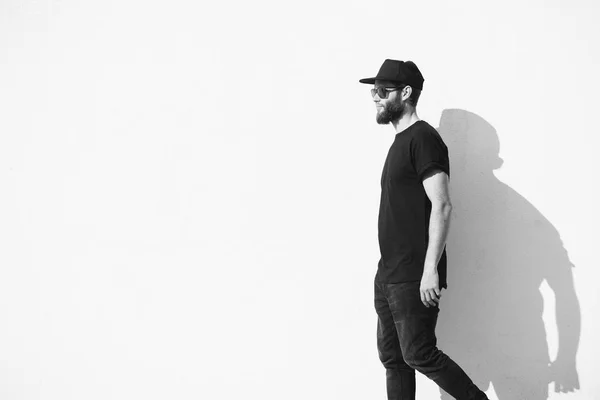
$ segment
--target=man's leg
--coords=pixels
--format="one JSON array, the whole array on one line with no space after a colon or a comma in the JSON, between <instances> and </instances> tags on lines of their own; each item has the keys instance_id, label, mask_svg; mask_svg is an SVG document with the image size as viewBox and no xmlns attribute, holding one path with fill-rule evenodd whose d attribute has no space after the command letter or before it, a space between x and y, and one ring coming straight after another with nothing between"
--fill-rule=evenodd
<instances>
[{"instance_id":1,"label":"man's leg","mask_svg":"<svg viewBox=\"0 0 600 400\"><path fill-rule=\"evenodd\" d=\"M378 316L377 335L377 346L380 359L386 370L386 383L388 400L415 400L415 370L407 365L403 358L396 329L390 308L381 284L375 283L375 307Z\"/></svg>"},{"instance_id":2,"label":"man's leg","mask_svg":"<svg viewBox=\"0 0 600 400\"><path fill-rule=\"evenodd\" d=\"M384 289L398 334L400 347L406 364L427 376L450 395L459 400L484 400L488 397L480 390L456 363L436 347L437 341L435 334L435 328L439 311L438 307L427 307L421 302L419 289L420 281L394 284L386 284Z\"/></svg>"}]
</instances>

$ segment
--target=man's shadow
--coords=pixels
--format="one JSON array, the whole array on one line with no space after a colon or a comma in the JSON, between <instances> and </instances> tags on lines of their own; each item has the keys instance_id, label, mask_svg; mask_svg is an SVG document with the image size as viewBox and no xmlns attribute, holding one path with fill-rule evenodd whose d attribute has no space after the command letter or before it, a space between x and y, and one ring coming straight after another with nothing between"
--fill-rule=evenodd
<instances>
[{"instance_id":1,"label":"man's shadow","mask_svg":"<svg viewBox=\"0 0 600 400\"><path fill-rule=\"evenodd\" d=\"M487 390L492 382L499 400L527 399L544 400L548 399L548 383L555 382L556 391L572 391L579 388L575 360L580 334L580 309L573 282L572 265L556 229L530 202L495 177L493 171L501 167L503 161L499 157L499 140L494 128L481 117L464 110L450 109L443 112L438 130L449 148L451 162L450 181L453 214L447 246L448 262L448 291L443 292L437 329L438 346L458 363L482 390ZM543 299L539 289L544 280L555 293L559 347L557 360L551 364L545 327L542 319ZM531 168L544 168L532 161ZM442 399L452 398L442 391Z\"/></svg>"}]
</instances>

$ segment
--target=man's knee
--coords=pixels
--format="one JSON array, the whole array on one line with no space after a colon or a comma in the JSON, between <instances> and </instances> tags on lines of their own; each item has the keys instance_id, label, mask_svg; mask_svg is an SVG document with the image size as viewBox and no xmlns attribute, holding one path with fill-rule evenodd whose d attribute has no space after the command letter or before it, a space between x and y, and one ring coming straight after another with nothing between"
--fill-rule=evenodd
<instances>
[{"instance_id":1,"label":"man's knee","mask_svg":"<svg viewBox=\"0 0 600 400\"><path fill-rule=\"evenodd\" d=\"M395 368L398 362L398 360L397 355L392 352L387 352L379 350L379 358L381 362L386 369L393 368Z\"/></svg>"},{"instance_id":2,"label":"man's knee","mask_svg":"<svg viewBox=\"0 0 600 400\"><path fill-rule=\"evenodd\" d=\"M398 352L385 352L379 351L379 358L384 367L387 369L413 370L413 368L409 366Z\"/></svg>"},{"instance_id":3,"label":"man's knee","mask_svg":"<svg viewBox=\"0 0 600 400\"><path fill-rule=\"evenodd\" d=\"M422 373L425 373L432 370L436 370L442 368L446 362L447 356L436 347L423 347L419 348L408 349L405 353L404 359L407 365L416 370Z\"/></svg>"}]
</instances>

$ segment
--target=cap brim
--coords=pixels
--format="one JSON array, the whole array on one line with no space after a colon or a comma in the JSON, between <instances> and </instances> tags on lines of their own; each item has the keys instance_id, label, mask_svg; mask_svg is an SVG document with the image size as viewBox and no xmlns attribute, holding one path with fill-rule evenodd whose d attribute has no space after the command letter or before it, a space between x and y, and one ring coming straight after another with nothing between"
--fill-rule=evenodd
<instances>
[{"instance_id":1,"label":"cap brim","mask_svg":"<svg viewBox=\"0 0 600 400\"><path fill-rule=\"evenodd\" d=\"M375 77L371 78L364 78L359 80L360 83L369 84L374 84L376 79Z\"/></svg>"},{"instance_id":2,"label":"cap brim","mask_svg":"<svg viewBox=\"0 0 600 400\"><path fill-rule=\"evenodd\" d=\"M369 84L375 84L376 80L384 81L389 82L398 83L400 84L404 82L398 80L392 79L388 79L381 77L374 77L372 78L364 78L359 80L360 83Z\"/></svg>"}]
</instances>

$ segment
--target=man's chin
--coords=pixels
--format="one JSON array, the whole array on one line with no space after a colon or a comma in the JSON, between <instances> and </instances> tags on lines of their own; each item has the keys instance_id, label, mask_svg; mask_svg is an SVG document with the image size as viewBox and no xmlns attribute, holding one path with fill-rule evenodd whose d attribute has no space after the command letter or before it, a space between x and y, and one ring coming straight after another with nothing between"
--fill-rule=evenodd
<instances>
[{"instance_id":1,"label":"man's chin","mask_svg":"<svg viewBox=\"0 0 600 400\"><path fill-rule=\"evenodd\" d=\"M376 122L381 125L385 125L390 123L391 122L389 118L387 116L383 116L379 114L376 117Z\"/></svg>"}]
</instances>

